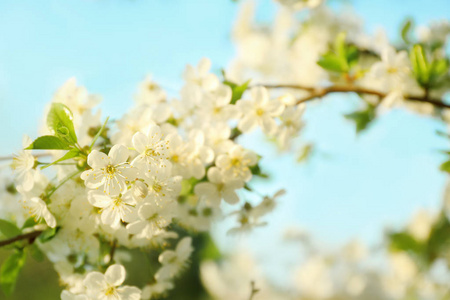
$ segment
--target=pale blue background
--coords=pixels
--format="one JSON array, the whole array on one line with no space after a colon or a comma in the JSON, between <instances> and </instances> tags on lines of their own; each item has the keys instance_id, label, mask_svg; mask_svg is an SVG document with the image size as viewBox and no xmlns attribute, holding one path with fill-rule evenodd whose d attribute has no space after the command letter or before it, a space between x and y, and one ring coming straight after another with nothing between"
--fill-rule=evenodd
<instances>
[{"instance_id":1,"label":"pale blue background","mask_svg":"<svg viewBox=\"0 0 450 300\"><path fill-rule=\"evenodd\" d=\"M51 98L53 93L67 78L74 76L93 93L101 94L104 98L102 109L105 115L119 117L131 104L136 85L146 74L151 73L173 94L180 85L181 73L186 63L195 63L203 56L211 57L215 71L226 66L234 51L229 38L230 29L237 12L238 5L228 0L133 0L110 0L86 1L82 0L38 1L1 0L0 5L0 135L2 143L0 155L6 155L21 148L21 135L25 133L35 137L44 106ZM440 122L403 111L393 111L378 119L372 128L359 137L355 137L353 125L340 116L355 107L357 100L339 96L311 106L306 116L309 125L305 133L306 138L317 143L319 152L307 165L294 165L294 157L287 155L275 159L276 152L268 146L261 153L267 155L263 165L274 175L274 181L267 185L258 185L263 191L272 193L280 186L288 190L278 209L267 219L271 225L267 228L255 231L249 238L226 238L224 232L231 224L218 228L216 236L223 249L235 248L236 242L249 243L259 258L268 262L267 266L285 268L293 255L280 258L280 253L295 253L295 247L287 251L279 245L280 234L287 225L298 224L314 232L325 244L335 246L355 236L371 243L379 242L384 224L403 224L418 207L438 208L447 177L437 170L444 158L436 151L449 148L446 140L436 135L435 130L446 130L446 126ZM414 16L420 24L438 18L449 18L450 4L448 0L416 0L402 1L381 0L377 1L353 1L355 10L365 18L367 27L371 31L382 24L391 37L396 37L399 25L406 15ZM273 16L274 3L265 0L260 7L259 16L263 21ZM253 145L261 143L256 134L250 141Z\"/></svg>"}]
</instances>

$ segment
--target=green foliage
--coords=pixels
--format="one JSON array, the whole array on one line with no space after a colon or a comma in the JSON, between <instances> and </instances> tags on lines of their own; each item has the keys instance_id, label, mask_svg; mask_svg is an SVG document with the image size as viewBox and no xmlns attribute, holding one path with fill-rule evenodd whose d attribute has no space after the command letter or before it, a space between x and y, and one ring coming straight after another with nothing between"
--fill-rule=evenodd
<instances>
[{"instance_id":1,"label":"green foliage","mask_svg":"<svg viewBox=\"0 0 450 300\"><path fill-rule=\"evenodd\" d=\"M32 258L39 262L40 262L44 261L45 257L44 253L42 252L36 244L33 244L29 246L30 254Z\"/></svg>"},{"instance_id":2,"label":"green foliage","mask_svg":"<svg viewBox=\"0 0 450 300\"><path fill-rule=\"evenodd\" d=\"M47 136L42 136L37 138L33 143L26 148L24 149L29 150L33 149L42 150L70 150L71 148L69 144L63 140L59 138L60 137L45 135Z\"/></svg>"},{"instance_id":3,"label":"green foliage","mask_svg":"<svg viewBox=\"0 0 450 300\"><path fill-rule=\"evenodd\" d=\"M449 64L446 58L433 58L429 61L422 45L417 44L410 50L410 58L413 69L413 73L415 78L419 85L424 88L428 88L437 87L441 85L445 76L448 72L449 68Z\"/></svg>"},{"instance_id":4,"label":"green foliage","mask_svg":"<svg viewBox=\"0 0 450 300\"><path fill-rule=\"evenodd\" d=\"M224 80L223 84L230 86L230 87L232 90L232 97L230 103L230 104L234 104L239 100L241 99L244 92L245 92L249 85L251 80L248 80L241 85L225 80Z\"/></svg>"},{"instance_id":5,"label":"green foliage","mask_svg":"<svg viewBox=\"0 0 450 300\"><path fill-rule=\"evenodd\" d=\"M53 103L49 112L47 116L47 124L48 128L52 131L54 135L67 142L68 144L73 145L77 142L77 137L75 133L73 122L73 118L72 113L68 107L61 103Z\"/></svg>"},{"instance_id":6,"label":"green foliage","mask_svg":"<svg viewBox=\"0 0 450 300\"><path fill-rule=\"evenodd\" d=\"M69 151L63 156L57 160L53 162L42 167L41 169L44 169L59 162L61 162L79 156L80 152L81 151L77 148L73 148Z\"/></svg>"},{"instance_id":7,"label":"green foliage","mask_svg":"<svg viewBox=\"0 0 450 300\"><path fill-rule=\"evenodd\" d=\"M59 231L60 227L57 227L53 228L49 228L42 232L38 238L41 243L44 243L49 241L53 238L54 238L58 231Z\"/></svg>"},{"instance_id":8,"label":"green foliage","mask_svg":"<svg viewBox=\"0 0 450 300\"><path fill-rule=\"evenodd\" d=\"M182 188L181 189L180 196L188 196L192 194L195 186L200 180L197 179L193 177L191 178L182 180L181 184Z\"/></svg>"},{"instance_id":9,"label":"green foliage","mask_svg":"<svg viewBox=\"0 0 450 300\"><path fill-rule=\"evenodd\" d=\"M413 253L420 255L424 252L425 248L424 244L417 241L412 235L407 232L399 232L397 233L393 233L389 235L390 244L389 247L391 251L398 252L402 251Z\"/></svg>"},{"instance_id":10,"label":"green foliage","mask_svg":"<svg viewBox=\"0 0 450 300\"><path fill-rule=\"evenodd\" d=\"M249 167L249 168L251 172L254 176L258 176L262 178L269 178L269 175L262 172L261 168L260 168L259 164L256 164L256 165Z\"/></svg>"},{"instance_id":11,"label":"green foliage","mask_svg":"<svg viewBox=\"0 0 450 300\"><path fill-rule=\"evenodd\" d=\"M326 70L339 73L349 73L350 69L357 64L359 56L359 52L356 46L346 44L346 35L343 31L342 33L338 34L335 40L332 50L321 56L317 64Z\"/></svg>"},{"instance_id":12,"label":"green foliage","mask_svg":"<svg viewBox=\"0 0 450 300\"><path fill-rule=\"evenodd\" d=\"M312 143L308 143L301 148L296 160L299 164L300 163L307 161L310 158L314 151L314 146Z\"/></svg>"},{"instance_id":13,"label":"green foliage","mask_svg":"<svg viewBox=\"0 0 450 300\"><path fill-rule=\"evenodd\" d=\"M22 227L22 229L23 229L27 228L32 227L38 224L35 219L34 217L31 217L27 219L24 223Z\"/></svg>"},{"instance_id":14,"label":"green foliage","mask_svg":"<svg viewBox=\"0 0 450 300\"><path fill-rule=\"evenodd\" d=\"M440 165L440 170L445 172L450 173L450 160L449 160L445 162Z\"/></svg>"},{"instance_id":15,"label":"green foliage","mask_svg":"<svg viewBox=\"0 0 450 300\"><path fill-rule=\"evenodd\" d=\"M21 230L14 224L8 221L1 219L0 220L0 231L5 237L10 238L21 234Z\"/></svg>"},{"instance_id":16,"label":"green foliage","mask_svg":"<svg viewBox=\"0 0 450 300\"><path fill-rule=\"evenodd\" d=\"M203 262L204 259L205 260L218 260L222 258L220 251L214 242L210 235L205 234L203 238L203 246L200 251L199 256Z\"/></svg>"},{"instance_id":17,"label":"green foliage","mask_svg":"<svg viewBox=\"0 0 450 300\"><path fill-rule=\"evenodd\" d=\"M366 109L361 110L348 114L344 115L345 118L354 122L355 122L356 126L356 132L359 133L367 128L370 123L375 119L376 115L375 106L369 104Z\"/></svg>"},{"instance_id":18,"label":"green foliage","mask_svg":"<svg viewBox=\"0 0 450 300\"><path fill-rule=\"evenodd\" d=\"M415 259L416 264L420 267L427 268L433 264L436 259L441 258L445 258L450 248L450 224L446 216L442 213L441 213L431 228L428 238L424 240L416 240L413 235L406 230L388 234L389 247L390 251L397 252L405 252Z\"/></svg>"},{"instance_id":19,"label":"green foliage","mask_svg":"<svg viewBox=\"0 0 450 300\"><path fill-rule=\"evenodd\" d=\"M33 149L46 150L69 150L73 148L77 142L77 137L74 129L72 113L66 106L60 103L53 103L47 117L47 125L49 129L54 135L48 135L39 137L30 145L25 149L29 150Z\"/></svg>"},{"instance_id":20,"label":"green foliage","mask_svg":"<svg viewBox=\"0 0 450 300\"><path fill-rule=\"evenodd\" d=\"M427 258L430 263L434 262L435 259L439 257L445 257L450 249L450 224L447 218L444 214L441 214L437 221L433 226L428 240L427 247Z\"/></svg>"},{"instance_id":21,"label":"green foliage","mask_svg":"<svg viewBox=\"0 0 450 300\"><path fill-rule=\"evenodd\" d=\"M26 259L26 254L24 250L20 249L11 254L3 263L0 269L0 285L4 293L8 296L12 294L14 290L18 276L25 263Z\"/></svg>"},{"instance_id":22,"label":"green foliage","mask_svg":"<svg viewBox=\"0 0 450 300\"><path fill-rule=\"evenodd\" d=\"M401 29L401 36L403 40L406 44L410 44L411 43L410 36L411 31L414 25L414 23L413 19L409 18L404 22L404 23Z\"/></svg>"}]
</instances>

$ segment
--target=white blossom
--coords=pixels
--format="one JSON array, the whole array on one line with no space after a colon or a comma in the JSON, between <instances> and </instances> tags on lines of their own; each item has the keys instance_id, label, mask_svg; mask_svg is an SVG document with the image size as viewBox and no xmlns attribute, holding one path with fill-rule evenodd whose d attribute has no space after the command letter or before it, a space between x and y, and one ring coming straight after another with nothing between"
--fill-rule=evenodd
<instances>
[{"instance_id":1,"label":"white blossom","mask_svg":"<svg viewBox=\"0 0 450 300\"><path fill-rule=\"evenodd\" d=\"M257 163L257 157L255 153L242 147L238 145L234 145L226 154L222 154L217 157L215 162L217 167L223 172L224 177L228 180L242 180L247 182L252 178L252 174L249 168Z\"/></svg>"},{"instance_id":2,"label":"white blossom","mask_svg":"<svg viewBox=\"0 0 450 300\"><path fill-rule=\"evenodd\" d=\"M219 205L221 200L222 199L230 204L234 204L238 202L239 198L235 191L244 187L244 181L237 179L228 180L224 180L224 176L221 172L217 167L213 167L208 170L207 176L209 181L199 183L196 185L194 190L196 194L200 197L205 199L206 201L215 205Z\"/></svg>"},{"instance_id":3,"label":"white blossom","mask_svg":"<svg viewBox=\"0 0 450 300\"><path fill-rule=\"evenodd\" d=\"M97 272L91 272L85 277L84 284L86 288L86 292L89 297L100 300L139 300L141 297L141 292L138 288L130 286L122 286L125 279L126 273L125 268L121 265L110 265L104 274Z\"/></svg>"},{"instance_id":4,"label":"white blossom","mask_svg":"<svg viewBox=\"0 0 450 300\"><path fill-rule=\"evenodd\" d=\"M284 104L277 99L270 100L268 91L263 87L255 87L251 89L251 100L242 100L236 103L243 117L239 121L238 128L243 132L249 132L257 126L261 127L265 133L269 134L273 133L276 128L276 123L274 118L280 116L284 109Z\"/></svg>"},{"instance_id":5,"label":"white blossom","mask_svg":"<svg viewBox=\"0 0 450 300\"><path fill-rule=\"evenodd\" d=\"M107 196L114 196L125 192L127 188L127 181L133 181L137 176L137 170L127 162L128 156L129 156L128 151L123 145L116 145L111 148L109 155L107 155L94 149L88 156L88 165L93 169L83 172L80 177L84 180L87 187L93 189L101 189Z\"/></svg>"}]
</instances>

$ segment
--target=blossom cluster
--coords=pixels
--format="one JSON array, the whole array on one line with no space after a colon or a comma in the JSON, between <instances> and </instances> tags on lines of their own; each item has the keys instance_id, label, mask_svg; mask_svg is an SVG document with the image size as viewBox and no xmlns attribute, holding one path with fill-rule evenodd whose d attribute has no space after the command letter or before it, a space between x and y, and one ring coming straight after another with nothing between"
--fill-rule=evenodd
<instances>
[{"instance_id":1,"label":"blossom cluster","mask_svg":"<svg viewBox=\"0 0 450 300\"><path fill-rule=\"evenodd\" d=\"M288 103L279 98L271 98L265 87L254 87L237 102L232 100L233 89L209 71L211 62L203 58L197 67L187 66L184 76L186 83L182 89L180 99L168 100L164 91L149 78L140 84L134 107L113 125L106 121L102 126L100 110L95 111L98 99L76 84L75 79L70 79L56 94L47 112L47 123L42 130L43 135L34 141L26 137L23 145L26 149L17 154L12 165L15 178L12 186L19 192L4 203L7 208L3 213L5 219L15 220L18 227L26 226L25 231L39 230L52 233L51 239L35 241L39 248L54 264L66 289L62 295L67 299L111 299L139 299L140 292L145 300L173 289L173 281L187 264L192 250L192 240L187 237L181 240L175 250L162 250L179 237L179 228L196 232L208 231L214 221L227 216L238 215L238 225L229 232L238 233L265 224L261 219L274 208L279 192L272 197L265 195L257 205L242 201L238 193L245 188L251 189L248 184L254 176L261 175L258 163L259 157L254 151L242 147L237 141L238 137L259 127L268 135L281 134L286 141L301 130L301 117L304 107ZM120 287L126 274L122 265L111 265L121 259L103 251L106 246L113 254L116 249L154 249L159 252L160 269L153 274L154 280L141 290L134 287ZM46 150L52 162L46 163L30 150ZM222 211L222 201L238 207L231 215ZM291 123L283 122L292 115L297 118ZM51 180L52 174L56 175L56 181ZM104 275L98 272L107 270Z\"/></svg>"},{"instance_id":2,"label":"blossom cluster","mask_svg":"<svg viewBox=\"0 0 450 300\"><path fill-rule=\"evenodd\" d=\"M283 150L293 149L305 124L303 117L308 102L334 92L354 92L362 97L366 108L346 116L356 121L358 129L364 129L375 116L395 106L401 105L418 112L450 119L449 109L436 113L435 107L447 107L442 98L449 89L448 61L444 49L450 29L448 21L418 29L417 44L407 41L401 46L392 45L382 31L372 37L364 32L360 21L353 16L336 14L317 0L302 1L280 0L282 7L273 25L267 28L253 22L253 6L245 2L233 32L238 54L221 76L211 71L211 61L205 57L195 66L187 65L183 74L184 82L178 95L170 95L149 76L139 84L131 110L110 122L97 107L102 98L91 94L72 77L57 91L45 112L45 123L40 130L41 136L33 140L25 135L22 150L15 155L11 164L14 179L5 185L1 192L0 231L7 238L24 235L28 240L13 241L16 246L13 258L19 260L27 247L43 253L54 265L64 289L61 295L62 300L119 300L150 299L164 295L176 287L174 281L187 267L194 249L195 233L210 231L213 223L227 217L236 217L237 223L228 233L235 234L265 225L264 217L274 209L285 190L274 191L274 195L262 195L258 204L243 198L243 191L252 192L252 179L266 175L261 171L260 156L252 149L245 148L240 142L244 136L258 130ZM304 252L313 253L296 272L296 293L308 299L357 298L374 282L389 287L390 298L399 299L411 291L391 284L397 280L407 280L407 287L415 287L417 277L398 272L414 269L404 254L393 257L393 280L384 280L390 276L371 280L372 270L359 265L364 252L359 245L350 245L343 260L330 254L320 255L302 235ZM234 275L248 260L239 256L228 266L219 266L210 261L201 266L203 284L217 299L241 299L248 289L239 285L245 281ZM129 250L140 250L156 254L158 267L150 271L152 280L140 287L124 285ZM266 299L291 299L266 285ZM430 234L425 226L412 226L416 241ZM297 13L306 9L309 13L302 19ZM265 279L260 278L259 284L265 286ZM248 278L257 277L252 271Z\"/></svg>"}]
</instances>

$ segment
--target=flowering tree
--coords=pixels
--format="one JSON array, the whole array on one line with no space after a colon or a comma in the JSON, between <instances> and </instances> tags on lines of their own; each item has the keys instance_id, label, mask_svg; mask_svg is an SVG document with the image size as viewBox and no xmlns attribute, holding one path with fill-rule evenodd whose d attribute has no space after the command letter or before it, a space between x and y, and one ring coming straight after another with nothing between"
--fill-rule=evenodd
<instances>
[{"instance_id":1,"label":"flowering tree","mask_svg":"<svg viewBox=\"0 0 450 300\"><path fill-rule=\"evenodd\" d=\"M284 190L274 191L272 195L262 195L259 204L253 205L241 198L242 190L259 195L251 186L254 177L267 177L259 163L261 156L239 144L245 135L259 129L283 151L301 151L301 158L306 158L310 149L297 147L301 131L305 125L302 116L309 102L318 101L331 93L357 94L360 98L361 108L344 116L355 123L357 132L362 132L380 115L396 106L445 121L450 119L450 108L443 96L450 89L449 62L445 43L450 30L449 22L434 23L417 29L418 36L413 35L413 21L406 22L401 32L402 42L393 44L381 33L376 36L368 35L354 16L336 14L318 0L282 0L277 19L267 27L253 22L251 4L244 3L232 35L237 47L237 56L221 75L210 72L211 62L205 58L195 66L187 65L178 99L169 99L163 89L149 77L139 84L134 105L122 118L113 121L101 116L98 99L70 78L56 93L46 111L42 135L32 140L26 136L23 141L24 150L14 156L11 164L12 174L2 190L0 218L1 246L9 247L11 253L0 268L0 284L5 294L11 294L29 252L37 261L46 256L54 265L64 289L60 299L120 300L149 299L174 295L187 281L190 288L184 288L182 299L199 299L200 280L211 297L221 299L368 299L450 299L449 287L450 198L436 217L421 212L404 231L388 232L386 241L389 251L390 271L374 270L363 259L370 251L354 242L335 253L328 253L317 248L313 239L303 232L289 231L286 238L298 241L308 257L295 275L296 286L282 289L273 285L252 267L242 267L252 259L240 254L224 260L207 234L212 224L225 217L234 217L237 223L228 233L235 234L265 225L264 216L273 210ZM127 257L138 252L147 254L148 279L140 286L125 285ZM230 215L223 212L224 204L235 209ZM450 161L442 164L441 169L450 173ZM192 266L187 276L182 276L190 261ZM435 277L436 267L444 275Z\"/></svg>"}]
</instances>

